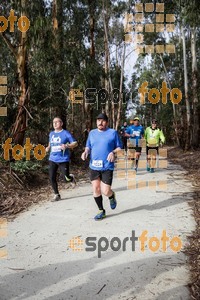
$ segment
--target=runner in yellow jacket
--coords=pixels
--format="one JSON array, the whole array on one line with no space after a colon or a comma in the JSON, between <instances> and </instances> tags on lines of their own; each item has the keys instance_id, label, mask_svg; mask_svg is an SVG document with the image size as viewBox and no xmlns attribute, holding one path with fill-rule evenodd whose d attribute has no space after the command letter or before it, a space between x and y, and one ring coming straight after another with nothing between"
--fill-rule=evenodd
<instances>
[{"instance_id":1,"label":"runner in yellow jacket","mask_svg":"<svg viewBox=\"0 0 200 300\"><path fill-rule=\"evenodd\" d=\"M160 153L159 152L159 147L162 142L162 145L165 141L165 137L162 131L162 130L157 127L157 122L154 118L154 120L152 120L151 126L146 128L144 136L146 141L146 146L147 164L147 171L149 171L152 173L154 172L154 168L156 161L156 154Z\"/></svg>"}]
</instances>

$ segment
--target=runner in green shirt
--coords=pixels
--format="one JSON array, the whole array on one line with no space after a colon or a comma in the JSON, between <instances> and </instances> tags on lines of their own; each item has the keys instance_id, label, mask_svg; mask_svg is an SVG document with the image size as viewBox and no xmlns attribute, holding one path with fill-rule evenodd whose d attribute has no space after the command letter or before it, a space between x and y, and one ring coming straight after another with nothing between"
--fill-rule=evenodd
<instances>
[{"instance_id":1,"label":"runner in green shirt","mask_svg":"<svg viewBox=\"0 0 200 300\"><path fill-rule=\"evenodd\" d=\"M153 119L152 122L151 126L146 128L144 136L146 141L146 146L147 164L147 171L149 171L152 173L154 172L154 168L156 161L156 154L160 153L159 152L159 146L165 142L165 137L162 131L162 130L157 127L157 120Z\"/></svg>"}]
</instances>

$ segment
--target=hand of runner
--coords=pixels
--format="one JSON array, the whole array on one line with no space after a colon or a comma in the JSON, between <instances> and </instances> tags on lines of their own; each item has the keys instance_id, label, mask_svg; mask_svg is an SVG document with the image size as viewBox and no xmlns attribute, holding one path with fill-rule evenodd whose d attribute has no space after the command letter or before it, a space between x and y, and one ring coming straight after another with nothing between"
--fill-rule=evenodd
<instances>
[{"instance_id":1,"label":"hand of runner","mask_svg":"<svg viewBox=\"0 0 200 300\"><path fill-rule=\"evenodd\" d=\"M49 146L44 149L46 150L44 151L49 152L50 148Z\"/></svg>"},{"instance_id":2,"label":"hand of runner","mask_svg":"<svg viewBox=\"0 0 200 300\"><path fill-rule=\"evenodd\" d=\"M88 156L88 153L84 151L81 156L82 161L83 160L86 160Z\"/></svg>"},{"instance_id":3,"label":"hand of runner","mask_svg":"<svg viewBox=\"0 0 200 300\"><path fill-rule=\"evenodd\" d=\"M110 162L114 162L115 158L113 151L112 153L111 151L108 155L107 160Z\"/></svg>"},{"instance_id":4,"label":"hand of runner","mask_svg":"<svg viewBox=\"0 0 200 300\"><path fill-rule=\"evenodd\" d=\"M60 146L62 150L66 150L67 147L68 149L68 145L67 144L63 144Z\"/></svg>"}]
</instances>

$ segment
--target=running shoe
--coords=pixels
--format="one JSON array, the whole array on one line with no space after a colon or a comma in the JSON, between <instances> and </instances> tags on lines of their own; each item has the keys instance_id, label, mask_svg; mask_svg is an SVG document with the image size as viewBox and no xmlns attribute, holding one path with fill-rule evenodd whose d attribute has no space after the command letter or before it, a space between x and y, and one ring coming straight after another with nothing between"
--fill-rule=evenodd
<instances>
[{"instance_id":1,"label":"running shoe","mask_svg":"<svg viewBox=\"0 0 200 300\"><path fill-rule=\"evenodd\" d=\"M67 176L65 176L66 182L70 184L72 188L75 188L76 184L75 176L72 174L69 174L71 178L72 176L72 182L70 177L69 179Z\"/></svg>"},{"instance_id":2,"label":"running shoe","mask_svg":"<svg viewBox=\"0 0 200 300\"><path fill-rule=\"evenodd\" d=\"M150 171L152 173L156 172L155 171L154 168L151 168Z\"/></svg>"},{"instance_id":3,"label":"running shoe","mask_svg":"<svg viewBox=\"0 0 200 300\"><path fill-rule=\"evenodd\" d=\"M150 171L151 169L148 165L146 169L148 171Z\"/></svg>"},{"instance_id":4,"label":"running shoe","mask_svg":"<svg viewBox=\"0 0 200 300\"><path fill-rule=\"evenodd\" d=\"M101 220L106 217L106 215L105 210L99 210L99 212L94 218L96 221Z\"/></svg>"},{"instance_id":5,"label":"running shoe","mask_svg":"<svg viewBox=\"0 0 200 300\"><path fill-rule=\"evenodd\" d=\"M52 200L51 201L51 202L55 202L61 200L61 196L59 194L55 194Z\"/></svg>"},{"instance_id":6,"label":"running shoe","mask_svg":"<svg viewBox=\"0 0 200 300\"><path fill-rule=\"evenodd\" d=\"M136 174L138 169L136 166L135 169Z\"/></svg>"},{"instance_id":7,"label":"running shoe","mask_svg":"<svg viewBox=\"0 0 200 300\"><path fill-rule=\"evenodd\" d=\"M110 205L111 209L115 210L114 209L116 208L117 204L117 202L115 196L115 194L113 191L113 198L108 200L110 200Z\"/></svg>"},{"instance_id":8,"label":"running shoe","mask_svg":"<svg viewBox=\"0 0 200 300\"><path fill-rule=\"evenodd\" d=\"M75 188L76 184L76 180L74 175L72 174L69 175L73 178L71 182L70 183L71 187L74 188Z\"/></svg>"}]
</instances>

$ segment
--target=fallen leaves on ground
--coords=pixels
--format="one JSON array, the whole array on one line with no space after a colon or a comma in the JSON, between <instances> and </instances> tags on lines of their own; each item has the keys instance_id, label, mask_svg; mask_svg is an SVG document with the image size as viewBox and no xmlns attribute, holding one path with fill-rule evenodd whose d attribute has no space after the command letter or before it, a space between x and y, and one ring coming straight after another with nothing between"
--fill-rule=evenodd
<instances>
[{"instance_id":1,"label":"fallen leaves on ground","mask_svg":"<svg viewBox=\"0 0 200 300\"><path fill-rule=\"evenodd\" d=\"M188 263L190 268L191 280L189 287L191 291L191 299L198 300L200 299L200 150L192 151L184 151L178 148L169 148L168 151L168 158L173 162L182 166L188 172L187 179L190 179L196 191L193 201L189 203L191 204L193 210L193 214L197 225L195 230L189 238L188 236L189 242L188 246L183 250L188 257Z\"/></svg>"}]
</instances>

